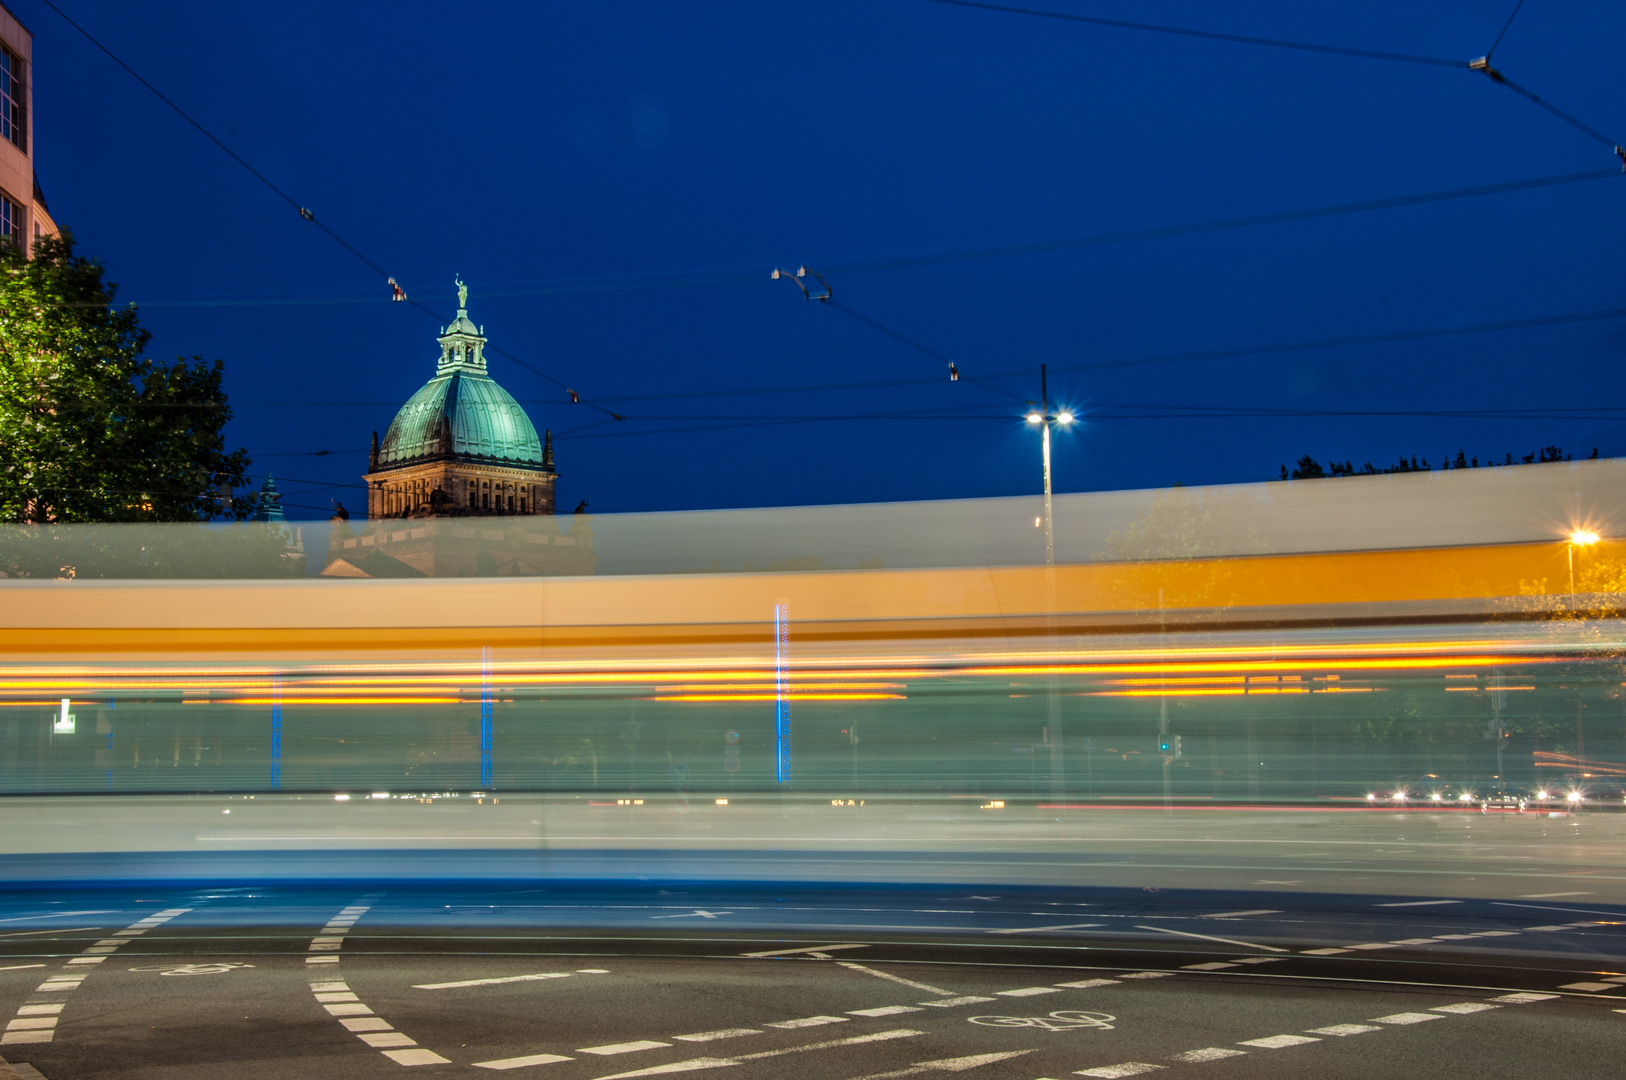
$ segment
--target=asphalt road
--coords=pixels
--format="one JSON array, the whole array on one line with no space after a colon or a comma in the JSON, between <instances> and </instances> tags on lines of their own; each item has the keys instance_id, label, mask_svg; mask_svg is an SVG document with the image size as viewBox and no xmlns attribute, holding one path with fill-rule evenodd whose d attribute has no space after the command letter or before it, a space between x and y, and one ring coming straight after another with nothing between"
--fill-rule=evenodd
<instances>
[{"instance_id":1,"label":"asphalt road","mask_svg":"<svg viewBox=\"0 0 1626 1080\"><path fill-rule=\"evenodd\" d=\"M48 1079L394 1077L404 1069L582 1080L664 1075L867 1078L961 1072L988 1080L1190 1074L1202 1078L1458 1074L1616 1077L1626 1042L1626 917L1626 910L1557 899L1439 903L1332 894L1103 888L1081 889L581 883L483 885L362 881L213 888L15 889L0 895L0 1054Z\"/></svg>"}]
</instances>

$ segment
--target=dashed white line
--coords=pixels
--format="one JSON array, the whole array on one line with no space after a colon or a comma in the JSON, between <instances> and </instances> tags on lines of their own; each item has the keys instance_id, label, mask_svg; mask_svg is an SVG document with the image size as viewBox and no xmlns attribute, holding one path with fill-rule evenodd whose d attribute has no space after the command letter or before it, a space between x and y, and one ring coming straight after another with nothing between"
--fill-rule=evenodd
<instances>
[{"instance_id":1,"label":"dashed white line","mask_svg":"<svg viewBox=\"0 0 1626 1080\"><path fill-rule=\"evenodd\" d=\"M889 981L927 992L946 995L952 992L947 990L927 984L910 980L893 974L852 962L838 962L838 966L859 971Z\"/></svg>"},{"instance_id":2,"label":"dashed white line","mask_svg":"<svg viewBox=\"0 0 1626 1080\"><path fill-rule=\"evenodd\" d=\"M1229 919L1283 913L1280 909L1257 909L1253 910L1206 914L1199 917L1206 919Z\"/></svg>"},{"instance_id":3,"label":"dashed white line","mask_svg":"<svg viewBox=\"0 0 1626 1080\"><path fill-rule=\"evenodd\" d=\"M1009 934L1036 933L1053 931L1072 930L1097 927L1104 925L1100 923L1086 923L1084 924L1069 924L1035 927L996 929L987 932L991 934Z\"/></svg>"},{"instance_id":4,"label":"dashed white line","mask_svg":"<svg viewBox=\"0 0 1626 1080\"><path fill-rule=\"evenodd\" d=\"M498 1070L504 1070L534 1066L574 1060L568 1056L552 1054L536 1054L506 1059L500 1059L474 1063L474 1067Z\"/></svg>"},{"instance_id":5,"label":"dashed white line","mask_svg":"<svg viewBox=\"0 0 1626 1080\"><path fill-rule=\"evenodd\" d=\"M1184 1063L1198 1063L1225 1059L1236 1056L1245 1056L1246 1052L1227 1048L1210 1047L1190 1051L1172 1056L1171 1060Z\"/></svg>"},{"instance_id":6,"label":"dashed white line","mask_svg":"<svg viewBox=\"0 0 1626 1080\"><path fill-rule=\"evenodd\" d=\"M557 972L553 973L541 973L516 976L487 978L432 984L415 984L413 988L430 990L458 988L530 981L548 980L568 977L573 973L567 972Z\"/></svg>"},{"instance_id":7,"label":"dashed white line","mask_svg":"<svg viewBox=\"0 0 1626 1080\"><path fill-rule=\"evenodd\" d=\"M1220 937L1175 930L1163 927L1142 925L1135 928L1179 936L1237 945L1248 948L1280 953L1288 950L1255 943Z\"/></svg>"},{"instance_id":8,"label":"dashed white line","mask_svg":"<svg viewBox=\"0 0 1626 1080\"><path fill-rule=\"evenodd\" d=\"M1403 1012L1380 1017L1372 1018L1371 1022L1392 1025L1403 1026L1444 1019L1445 1017L1436 1013L1428 1012Z\"/></svg>"},{"instance_id":9,"label":"dashed white line","mask_svg":"<svg viewBox=\"0 0 1626 1080\"><path fill-rule=\"evenodd\" d=\"M1115 1065L1077 1071L1077 1075L1098 1078L1098 1080L1117 1080L1121 1078L1135 1076L1163 1069L1165 1066L1141 1062L1127 1062Z\"/></svg>"},{"instance_id":10,"label":"dashed white line","mask_svg":"<svg viewBox=\"0 0 1626 1080\"><path fill-rule=\"evenodd\" d=\"M1396 902L1376 904L1372 906L1384 908L1396 908L1450 905L1464 903L1460 900L1427 900L1425 901Z\"/></svg>"},{"instance_id":11,"label":"dashed white line","mask_svg":"<svg viewBox=\"0 0 1626 1080\"><path fill-rule=\"evenodd\" d=\"M1384 1030L1379 1027L1371 1025L1346 1023L1326 1026L1307 1030L1309 1034L1344 1037Z\"/></svg>"},{"instance_id":12,"label":"dashed white line","mask_svg":"<svg viewBox=\"0 0 1626 1080\"><path fill-rule=\"evenodd\" d=\"M713 1031L671 1036L675 1040L690 1042L706 1042L752 1035L761 1033L759 1029L753 1028L734 1028ZM902 1011L921 1011L903 1009Z\"/></svg>"},{"instance_id":13,"label":"dashed white line","mask_svg":"<svg viewBox=\"0 0 1626 1080\"><path fill-rule=\"evenodd\" d=\"M619 1055L670 1046L670 1043L651 1040L640 1040L629 1042L603 1045L578 1049L577 1053L592 1054L602 1056Z\"/></svg>"},{"instance_id":14,"label":"dashed white line","mask_svg":"<svg viewBox=\"0 0 1626 1080\"><path fill-rule=\"evenodd\" d=\"M795 1029L828 1025L833 1023L848 1022L848 1018L843 1016L832 1016L820 1015L809 1017L769 1023L763 1026L781 1029Z\"/></svg>"},{"instance_id":15,"label":"dashed white line","mask_svg":"<svg viewBox=\"0 0 1626 1080\"><path fill-rule=\"evenodd\" d=\"M1239 1041L1237 1045L1271 1049L1279 1049L1316 1042L1321 1040L1311 1037L1285 1034L1249 1040Z\"/></svg>"}]
</instances>

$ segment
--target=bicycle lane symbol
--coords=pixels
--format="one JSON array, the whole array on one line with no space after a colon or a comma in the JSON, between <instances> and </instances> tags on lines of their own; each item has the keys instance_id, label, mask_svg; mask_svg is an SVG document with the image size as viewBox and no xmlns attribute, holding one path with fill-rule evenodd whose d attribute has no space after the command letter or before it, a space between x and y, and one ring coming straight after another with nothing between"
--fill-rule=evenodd
<instances>
[{"instance_id":1,"label":"bicycle lane symbol","mask_svg":"<svg viewBox=\"0 0 1626 1080\"><path fill-rule=\"evenodd\" d=\"M127 970L138 972L147 972L156 971L165 976L182 976L207 975L225 973L238 969L255 967L255 965L237 962L220 962L218 963L174 965L170 966L136 967Z\"/></svg>"},{"instance_id":2,"label":"bicycle lane symbol","mask_svg":"<svg viewBox=\"0 0 1626 1080\"><path fill-rule=\"evenodd\" d=\"M1112 1030L1116 1017L1110 1014L1073 1010L1053 1011L1044 1017L1022 1017L989 1015L968 1018L970 1023L986 1026L1021 1028L1035 1028L1054 1032L1086 1029L1097 1030Z\"/></svg>"}]
</instances>

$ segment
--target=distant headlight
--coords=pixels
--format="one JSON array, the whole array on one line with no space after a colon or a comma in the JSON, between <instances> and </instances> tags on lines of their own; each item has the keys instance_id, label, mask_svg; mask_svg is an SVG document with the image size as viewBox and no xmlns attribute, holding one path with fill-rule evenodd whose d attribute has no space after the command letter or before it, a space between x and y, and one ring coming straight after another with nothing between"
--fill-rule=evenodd
<instances>
[{"instance_id":1,"label":"distant headlight","mask_svg":"<svg viewBox=\"0 0 1626 1080\"><path fill-rule=\"evenodd\" d=\"M1582 801L1582 793L1577 791L1573 791L1567 794L1568 801L1573 802L1577 802Z\"/></svg>"}]
</instances>

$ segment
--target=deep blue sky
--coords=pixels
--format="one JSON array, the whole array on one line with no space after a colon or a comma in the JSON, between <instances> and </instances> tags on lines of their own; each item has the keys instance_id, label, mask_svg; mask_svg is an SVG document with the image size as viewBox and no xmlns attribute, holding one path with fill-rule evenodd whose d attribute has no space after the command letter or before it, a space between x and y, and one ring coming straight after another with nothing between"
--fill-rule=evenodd
<instances>
[{"instance_id":1,"label":"deep blue sky","mask_svg":"<svg viewBox=\"0 0 1626 1080\"><path fill-rule=\"evenodd\" d=\"M445 317L456 272L491 340L629 420L567 435L603 416L501 356L491 371L557 439L563 508L586 496L598 512L1004 495L1038 490L1038 438L1017 419L1048 362L1055 397L1107 414L1058 440L1054 482L1060 491L1260 480L1301 454L1384 462L1403 454L1530 452L1542 444L1626 454L1626 423L1591 419L1393 418L1113 419L1125 404L1324 409L1488 409L1626 404L1626 320L1159 366L1078 370L1101 362L1624 307L1626 178L1242 230L834 276L836 299L955 360L966 375L1032 371L985 385L948 382L941 365L767 277L775 264L817 268L1487 184L1618 166L1610 151L1478 73L1187 39L897 0L761 3L220 3L58 0L69 15ZM386 298L384 283L220 152L36 0L7 0L34 32L38 171L53 212L142 309L156 353L224 358L236 415L228 434L281 478L295 517L321 517L335 494L356 510L368 438L433 371L437 320ZM1513 0L1364 0L1360 3L1032 0L1054 10L1467 60L1484 54ZM1600 1L1529 0L1494 58L1500 70L1613 137L1626 139L1626 7ZM756 418L951 409L1010 420L780 423L678 434L669 429ZM919 379L916 384L789 394L634 400L652 395ZM694 287L557 292L587 279L726 281ZM185 306L224 300L301 301L259 306Z\"/></svg>"}]
</instances>

